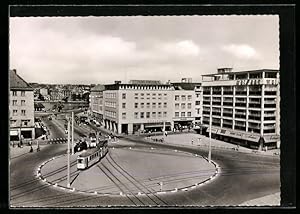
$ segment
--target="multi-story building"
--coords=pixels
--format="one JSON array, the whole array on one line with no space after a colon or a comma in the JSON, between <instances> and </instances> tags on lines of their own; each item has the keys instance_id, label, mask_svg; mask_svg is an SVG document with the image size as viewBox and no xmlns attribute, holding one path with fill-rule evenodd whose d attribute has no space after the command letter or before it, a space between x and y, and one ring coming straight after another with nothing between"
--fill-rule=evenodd
<instances>
[{"instance_id":1,"label":"multi-story building","mask_svg":"<svg viewBox=\"0 0 300 214\"><path fill-rule=\"evenodd\" d=\"M17 141L21 139L35 139L34 116L34 99L33 88L17 74L16 69L10 70L9 74L10 82L10 100L9 104L10 116L9 114L10 120L10 141Z\"/></svg>"},{"instance_id":2,"label":"multi-story building","mask_svg":"<svg viewBox=\"0 0 300 214\"><path fill-rule=\"evenodd\" d=\"M93 115L97 120L102 121L103 119L104 108L103 105L103 91L105 90L105 86L103 85L96 85L96 86L92 88L90 94L90 98L89 102L90 104L90 110Z\"/></svg>"},{"instance_id":3,"label":"multi-story building","mask_svg":"<svg viewBox=\"0 0 300 214\"><path fill-rule=\"evenodd\" d=\"M280 143L280 121L279 102L280 98L279 89L279 70L266 69L246 71L236 72L232 72L232 68L221 68L216 74L202 75L203 97L203 125L208 128L207 132L211 131L213 137L226 141L240 144L255 148L261 149L266 146L269 148L279 147ZM209 130L210 121L212 129Z\"/></svg>"},{"instance_id":4,"label":"multi-story building","mask_svg":"<svg viewBox=\"0 0 300 214\"><path fill-rule=\"evenodd\" d=\"M200 94L201 95L200 89L201 85L200 83L192 83L192 78L183 78L181 83L172 83L174 88L173 97L173 112L172 119L174 122L174 128L179 129L182 127L193 127L195 124L195 122L200 122L201 118L201 113L200 108L201 104L200 100L201 100Z\"/></svg>"},{"instance_id":5,"label":"multi-story building","mask_svg":"<svg viewBox=\"0 0 300 214\"><path fill-rule=\"evenodd\" d=\"M90 108L94 116L103 121L105 128L117 133L126 133L130 134L142 131L153 131L170 130L177 129L181 127L194 126L195 118L199 116L200 120L202 112L197 112L196 106L198 106L196 92L200 86L200 84L187 82L163 84L158 81L146 80L133 80L126 84L122 84L118 81L111 85L97 86L91 89L90 102Z\"/></svg>"}]
</instances>

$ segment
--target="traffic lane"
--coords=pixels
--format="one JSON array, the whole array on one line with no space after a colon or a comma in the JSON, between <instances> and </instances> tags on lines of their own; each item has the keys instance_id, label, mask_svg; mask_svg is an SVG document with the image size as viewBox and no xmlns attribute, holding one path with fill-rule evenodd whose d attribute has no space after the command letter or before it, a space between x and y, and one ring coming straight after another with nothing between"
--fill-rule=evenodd
<instances>
[{"instance_id":1,"label":"traffic lane","mask_svg":"<svg viewBox=\"0 0 300 214\"><path fill-rule=\"evenodd\" d=\"M216 161L221 167L221 175L210 183L197 189L172 195L171 194L169 199L176 204L183 205L189 204L193 202L198 205L237 205L245 201L280 191L280 162L278 158L266 156L261 156L250 154L240 153L232 151L220 150L212 150L212 159ZM197 154L207 156L208 150L188 148L183 148L182 146L164 145L159 145L154 143L140 142L141 143L155 146L159 146L192 152L196 152ZM139 142L139 139L134 141Z\"/></svg>"},{"instance_id":2,"label":"traffic lane","mask_svg":"<svg viewBox=\"0 0 300 214\"><path fill-rule=\"evenodd\" d=\"M42 118L43 123L45 124L51 133L53 139L54 138L61 138L65 137L65 135L63 131L53 123L53 120L50 120L46 118Z\"/></svg>"}]
</instances>

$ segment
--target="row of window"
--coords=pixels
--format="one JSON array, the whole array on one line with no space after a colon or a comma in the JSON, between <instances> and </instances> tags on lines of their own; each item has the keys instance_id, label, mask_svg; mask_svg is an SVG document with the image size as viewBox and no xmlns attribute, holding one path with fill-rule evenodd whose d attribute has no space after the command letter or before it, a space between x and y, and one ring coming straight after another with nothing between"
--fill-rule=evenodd
<instances>
[{"instance_id":1,"label":"row of window","mask_svg":"<svg viewBox=\"0 0 300 214\"><path fill-rule=\"evenodd\" d=\"M13 106L17 106L17 102L18 104L17 100L12 100L12 104ZM25 106L25 100L21 100L21 106Z\"/></svg>"},{"instance_id":2,"label":"row of window","mask_svg":"<svg viewBox=\"0 0 300 214\"><path fill-rule=\"evenodd\" d=\"M157 107L160 108L162 107L162 103L156 103L152 103L152 108L156 108L156 104L157 104ZM139 103L134 103L134 108L138 108L139 107ZM140 103L140 108L144 108L145 107L145 103ZM164 102L163 104L163 108L167 108L167 102ZM150 108L150 103L146 103L146 108ZM122 105L122 108L126 108L126 104L124 102Z\"/></svg>"},{"instance_id":3,"label":"row of window","mask_svg":"<svg viewBox=\"0 0 300 214\"><path fill-rule=\"evenodd\" d=\"M109 98L114 99L116 98L116 93L105 93L105 98Z\"/></svg>"},{"instance_id":4,"label":"row of window","mask_svg":"<svg viewBox=\"0 0 300 214\"><path fill-rule=\"evenodd\" d=\"M158 117L159 118L163 118L161 117L166 118L167 116L167 112L134 112L134 119L142 119L146 118L151 119L149 118L154 118ZM122 113L122 119L126 119L126 113Z\"/></svg>"},{"instance_id":5,"label":"row of window","mask_svg":"<svg viewBox=\"0 0 300 214\"><path fill-rule=\"evenodd\" d=\"M181 101L186 101L186 99L189 101L193 100L192 99L192 95L186 95L188 96L184 95L181 95ZM179 101L180 99L180 95L175 95L175 101Z\"/></svg>"},{"instance_id":6,"label":"row of window","mask_svg":"<svg viewBox=\"0 0 300 214\"><path fill-rule=\"evenodd\" d=\"M13 110L12 114L13 112L13 116L18 116L18 110ZM26 110L21 110L21 116L26 116Z\"/></svg>"},{"instance_id":7,"label":"row of window","mask_svg":"<svg viewBox=\"0 0 300 214\"><path fill-rule=\"evenodd\" d=\"M116 102L112 102L106 101L105 104L106 107L116 108Z\"/></svg>"},{"instance_id":8,"label":"row of window","mask_svg":"<svg viewBox=\"0 0 300 214\"><path fill-rule=\"evenodd\" d=\"M25 91L12 91L12 96L18 96L18 92L21 92L21 96L25 96Z\"/></svg>"},{"instance_id":9,"label":"row of window","mask_svg":"<svg viewBox=\"0 0 300 214\"><path fill-rule=\"evenodd\" d=\"M105 116L113 118L116 118L116 112L106 110L104 114L105 114Z\"/></svg>"},{"instance_id":10,"label":"row of window","mask_svg":"<svg viewBox=\"0 0 300 214\"><path fill-rule=\"evenodd\" d=\"M179 117L180 114L180 117L187 117L185 116L190 117L191 117L191 112L180 112L182 113L179 112L175 112L175 117ZM186 115L186 113L187 113L187 114Z\"/></svg>"},{"instance_id":11,"label":"row of window","mask_svg":"<svg viewBox=\"0 0 300 214\"><path fill-rule=\"evenodd\" d=\"M181 103L181 109L185 109L186 107L186 103ZM187 103L187 108L190 109L192 108L192 103ZM175 109L179 109L179 103L175 103Z\"/></svg>"},{"instance_id":12,"label":"row of window","mask_svg":"<svg viewBox=\"0 0 300 214\"><path fill-rule=\"evenodd\" d=\"M30 120L21 120L21 126L27 126L30 122ZM10 125L12 126L16 125L17 121L18 120L10 120Z\"/></svg>"}]
</instances>

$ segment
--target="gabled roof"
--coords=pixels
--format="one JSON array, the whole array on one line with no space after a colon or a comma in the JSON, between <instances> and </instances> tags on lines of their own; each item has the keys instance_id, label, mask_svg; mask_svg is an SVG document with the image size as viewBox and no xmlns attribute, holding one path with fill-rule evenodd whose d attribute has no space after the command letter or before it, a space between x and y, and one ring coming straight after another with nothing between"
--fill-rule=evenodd
<instances>
[{"instance_id":1,"label":"gabled roof","mask_svg":"<svg viewBox=\"0 0 300 214\"><path fill-rule=\"evenodd\" d=\"M33 88L24 80L16 73L16 70L10 70L9 75L10 87L11 91L12 89L17 90L33 90Z\"/></svg>"}]
</instances>

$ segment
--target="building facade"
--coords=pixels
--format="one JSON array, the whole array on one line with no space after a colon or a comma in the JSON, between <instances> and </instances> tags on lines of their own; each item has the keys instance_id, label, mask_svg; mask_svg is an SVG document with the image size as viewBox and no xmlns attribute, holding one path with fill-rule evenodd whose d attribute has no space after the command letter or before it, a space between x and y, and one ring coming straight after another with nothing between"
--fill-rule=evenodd
<instances>
[{"instance_id":1,"label":"building facade","mask_svg":"<svg viewBox=\"0 0 300 214\"><path fill-rule=\"evenodd\" d=\"M17 74L16 70L10 70L10 94L9 101L10 133L10 141L18 141L21 139L35 139L34 116L34 99L33 88Z\"/></svg>"},{"instance_id":2,"label":"building facade","mask_svg":"<svg viewBox=\"0 0 300 214\"><path fill-rule=\"evenodd\" d=\"M129 84L121 84L119 81L114 84L94 87L91 91L90 100L90 109L94 117L101 120L105 128L119 134L123 133L130 134L142 132L147 132L160 131L164 130L169 131L183 127L192 127L195 123L195 117L197 116L196 105L196 93L195 88L200 86L199 84L183 82L181 83L175 83L163 84L158 81L144 80L134 80L129 82Z\"/></svg>"},{"instance_id":3,"label":"building facade","mask_svg":"<svg viewBox=\"0 0 300 214\"><path fill-rule=\"evenodd\" d=\"M202 75L203 99L203 108L202 112L203 116L203 126L207 128L206 132L211 131L212 136L218 139L247 146L254 148L263 149L264 147L275 148L280 146L280 113L279 104L280 100L279 87L279 71L268 69L234 72L229 68L218 69L218 74ZM211 123L211 130L209 128Z\"/></svg>"}]
</instances>

